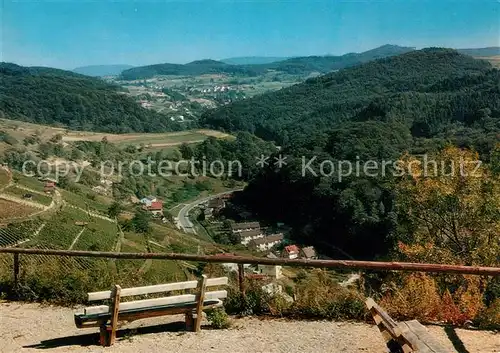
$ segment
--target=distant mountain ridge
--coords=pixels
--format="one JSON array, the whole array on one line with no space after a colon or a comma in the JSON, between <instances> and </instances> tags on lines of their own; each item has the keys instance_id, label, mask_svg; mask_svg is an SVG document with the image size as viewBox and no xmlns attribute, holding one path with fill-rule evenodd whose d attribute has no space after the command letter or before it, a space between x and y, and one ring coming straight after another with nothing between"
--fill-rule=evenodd
<instances>
[{"instance_id":1,"label":"distant mountain ridge","mask_svg":"<svg viewBox=\"0 0 500 353\"><path fill-rule=\"evenodd\" d=\"M484 57L495 56L500 55L500 47L488 47L484 48L480 48L462 49L457 49L457 51L463 54L464 54L477 57Z\"/></svg>"},{"instance_id":2,"label":"distant mountain ridge","mask_svg":"<svg viewBox=\"0 0 500 353\"><path fill-rule=\"evenodd\" d=\"M93 65L78 67L71 71L84 75L97 77L101 76L115 76L121 74L122 71L135 67L131 65L119 64L115 64L113 65Z\"/></svg>"},{"instance_id":3,"label":"distant mountain ridge","mask_svg":"<svg viewBox=\"0 0 500 353\"><path fill-rule=\"evenodd\" d=\"M416 50L416 48L388 44L360 53L349 53L338 56L329 55L319 56L277 57L253 56L236 57L218 60L206 59L198 60L185 64L175 64L169 63L140 66L136 67L131 65L118 64L114 65L92 65L79 67L71 70L76 73L96 77L121 75L125 71L121 78L128 80L148 78L158 75L194 75L220 73L231 74L245 74L251 76L259 75L268 70L273 70L293 74L307 74L313 72L325 73L377 59L402 54L406 52ZM500 55L500 47L488 47L484 48L473 48L455 49L460 53L476 57L491 57Z\"/></svg>"},{"instance_id":4,"label":"distant mountain ridge","mask_svg":"<svg viewBox=\"0 0 500 353\"><path fill-rule=\"evenodd\" d=\"M119 78L126 80L130 80L151 78L156 75L182 75L221 74L239 74L251 76L259 75L271 70L292 74L302 74L306 75L314 72L325 73L377 59L400 54L415 50L415 48L392 45L383 45L383 46L361 53L351 53L340 56L313 56L292 58L281 61L264 64L238 65L228 64L222 61L208 60L203 60L197 61L183 65L167 63L137 67L123 71Z\"/></svg>"},{"instance_id":5,"label":"distant mountain ridge","mask_svg":"<svg viewBox=\"0 0 500 353\"><path fill-rule=\"evenodd\" d=\"M250 65L269 64L287 60L292 59L298 57L277 57L255 56L245 56L243 57L238 57L223 59L219 60L225 63L235 65ZM500 55L500 47L486 47L484 48L474 48L456 49L460 53L472 56L483 57L495 56ZM346 55L352 54L354 55L357 53L347 53ZM368 50L365 54L370 52L372 50ZM331 55L325 55L325 57L329 57ZM378 48L383 48L383 46Z\"/></svg>"},{"instance_id":6,"label":"distant mountain ridge","mask_svg":"<svg viewBox=\"0 0 500 353\"><path fill-rule=\"evenodd\" d=\"M219 60L227 64L236 65L253 65L268 64L286 60L291 58L289 57L273 57L253 56L247 56L243 57L236 57L223 59Z\"/></svg>"}]
</instances>

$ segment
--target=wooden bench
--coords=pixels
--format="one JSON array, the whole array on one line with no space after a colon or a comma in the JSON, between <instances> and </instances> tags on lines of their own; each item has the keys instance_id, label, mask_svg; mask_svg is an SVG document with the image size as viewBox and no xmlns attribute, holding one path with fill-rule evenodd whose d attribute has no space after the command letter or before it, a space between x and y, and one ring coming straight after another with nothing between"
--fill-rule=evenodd
<instances>
[{"instance_id":1,"label":"wooden bench","mask_svg":"<svg viewBox=\"0 0 500 353\"><path fill-rule=\"evenodd\" d=\"M185 314L186 325L187 329L197 332L200 330L203 310L223 305L221 299L227 297L227 290L206 291L206 287L223 286L228 284L228 277L213 278L209 279L204 275L198 280L131 288L122 288L117 285L110 291L88 293L88 302L110 300L112 304L86 307L83 313L74 314L75 325L79 328L100 327L100 344L105 346L114 344L118 322L123 321L129 322L145 318L177 314ZM182 291L196 289L195 294L186 294L122 302L121 298L135 296L144 296L175 291Z\"/></svg>"},{"instance_id":2,"label":"wooden bench","mask_svg":"<svg viewBox=\"0 0 500 353\"><path fill-rule=\"evenodd\" d=\"M448 353L449 349L446 348L433 337L431 336L426 328L416 320L397 322L390 317L386 311L376 304L373 299L368 298L366 304L371 313L374 320L385 340L390 352L405 353L413 352L424 353Z\"/></svg>"}]
</instances>

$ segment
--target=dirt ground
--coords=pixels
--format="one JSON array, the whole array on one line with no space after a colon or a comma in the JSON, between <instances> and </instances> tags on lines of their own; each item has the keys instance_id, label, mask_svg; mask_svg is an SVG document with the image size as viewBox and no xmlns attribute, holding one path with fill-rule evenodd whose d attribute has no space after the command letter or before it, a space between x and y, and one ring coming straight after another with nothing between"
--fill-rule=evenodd
<instances>
[{"instance_id":1,"label":"dirt ground","mask_svg":"<svg viewBox=\"0 0 500 353\"><path fill-rule=\"evenodd\" d=\"M371 353L386 352L384 341L375 326L359 323L316 321L263 320L254 318L233 319L232 328L225 330L211 330L207 323L200 333L184 332L183 316L173 316L143 320L126 325L119 330L117 341L113 347L104 348L97 345L98 339L97 329L76 329L73 320L74 309L31 304L11 303L0 303L0 353L25 352L103 352L137 353L148 352L176 352L197 353L201 352L238 353L254 352L271 353L343 352L348 353L360 352ZM492 332L464 330L446 330L442 327L432 326L427 329L448 348L449 352L470 353L500 353L500 335Z\"/></svg>"}]
</instances>

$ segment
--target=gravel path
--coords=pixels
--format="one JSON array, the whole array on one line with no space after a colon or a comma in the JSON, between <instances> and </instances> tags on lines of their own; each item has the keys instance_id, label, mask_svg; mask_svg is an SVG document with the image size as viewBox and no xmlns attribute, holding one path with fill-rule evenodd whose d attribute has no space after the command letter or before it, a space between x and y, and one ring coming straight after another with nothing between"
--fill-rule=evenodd
<instances>
[{"instance_id":1,"label":"gravel path","mask_svg":"<svg viewBox=\"0 0 500 353\"><path fill-rule=\"evenodd\" d=\"M66 308L41 306L36 304L0 303L0 352L10 353L17 352L67 352L152 353L167 352L198 353L202 352L235 353L255 352L260 353L308 353L339 352L352 353L356 352L373 353L385 352L385 346L376 326L358 323L343 323L323 321L305 321L261 320L253 318L235 319L230 330L212 330L207 326L199 334L183 331L182 315L144 320L127 325L119 331L118 339L114 346L105 348L96 345L98 338L97 329L76 329L72 319L74 310ZM500 335L491 332L458 330L453 331L465 347L457 352L464 353L500 353ZM457 353L442 327L428 327L432 334L440 340L453 352Z\"/></svg>"}]
</instances>

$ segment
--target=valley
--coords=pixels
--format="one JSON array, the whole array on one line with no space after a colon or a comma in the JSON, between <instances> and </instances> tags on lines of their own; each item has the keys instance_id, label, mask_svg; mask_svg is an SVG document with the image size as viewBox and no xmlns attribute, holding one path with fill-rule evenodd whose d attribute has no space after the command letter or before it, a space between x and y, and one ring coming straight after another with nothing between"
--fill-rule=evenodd
<instances>
[{"instance_id":1,"label":"valley","mask_svg":"<svg viewBox=\"0 0 500 353\"><path fill-rule=\"evenodd\" d=\"M249 255L264 259L324 259L377 260L495 266L499 252L500 216L499 150L500 112L499 70L486 60L478 60L452 49L385 46L362 53L333 57L299 57L273 63L233 65L205 59L186 64L163 64L127 69L119 75L95 78L59 70L2 64L6 99L0 106L0 155L3 168L0 177L0 247L77 250L126 253L177 253L226 256ZM489 329L487 317L498 308L496 280L463 283L460 279L427 275L360 274L329 270L307 272L299 268L257 265L244 267L242 275L250 286L246 294L260 299L244 303L234 291L225 309L232 313L253 313L280 316L361 320L364 316L365 283L399 319L406 319L404 310L416 296L431 296L428 306L415 309L415 315L427 321L465 324L466 320ZM221 265L182 261L39 257L26 260L22 298L66 304L82 303L85 290L108 287L116 281L130 286L186 280L208 272L237 279L239 267L229 263ZM453 172L464 171L463 164L481 161L480 178L466 178ZM6 296L12 295L9 257L0 256ZM439 314L437 308L448 302L464 313L457 318L453 313ZM241 166L234 175L224 168L235 161ZM427 160L437 173L422 176ZM466 311L467 298L474 296L474 310ZM307 299L318 296L320 304ZM450 293L447 288L461 288Z\"/></svg>"}]
</instances>

